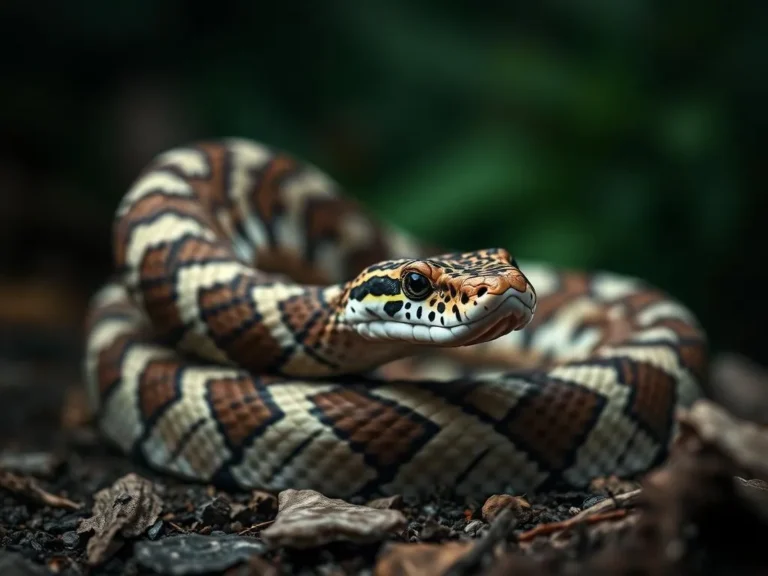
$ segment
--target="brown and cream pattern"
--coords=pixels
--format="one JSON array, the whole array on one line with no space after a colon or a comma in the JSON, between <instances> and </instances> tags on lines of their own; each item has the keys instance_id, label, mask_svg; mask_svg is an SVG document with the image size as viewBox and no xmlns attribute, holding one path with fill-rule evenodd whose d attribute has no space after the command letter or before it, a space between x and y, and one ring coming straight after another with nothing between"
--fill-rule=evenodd
<instances>
[{"instance_id":1,"label":"brown and cream pattern","mask_svg":"<svg viewBox=\"0 0 768 576\"><path fill-rule=\"evenodd\" d=\"M103 435L117 446L159 470L193 480L241 488L314 489L334 498L360 494L418 494L442 486L460 494L480 497L502 491L530 491L562 482L581 487L597 475L639 473L662 461L676 432L674 410L695 400L707 367L706 335L686 306L638 280L611 274L559 270L537 263L518 262L502 249L442 255L403 232L375 220L319 170L287 155L247 140L195 143L161 154L145 169L117 207L114 228L115 278L94 296L87 324L86 376ZM510 287L525 294L536 311L525 327L516 315L494 319L465 346L443 348L364 339L345 324L343 310L375 300L394 319L449 325L473 321L480 296L502 293ZM407 300L398 287L407 266L435 284L434 295L420 303Z\"/></svg>"}]
</instances>

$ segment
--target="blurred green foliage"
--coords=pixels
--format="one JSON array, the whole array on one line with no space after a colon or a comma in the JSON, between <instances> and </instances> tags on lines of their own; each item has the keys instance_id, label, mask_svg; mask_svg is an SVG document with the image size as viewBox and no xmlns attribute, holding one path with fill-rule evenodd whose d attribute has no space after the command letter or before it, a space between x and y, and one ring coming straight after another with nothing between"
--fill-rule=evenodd
<instances>
[{"instance_id":1,"label":"blurred green foliage","mask_svg":"<svg viewBox=\"0 0 768 576\"><path fill-rule=\"evenodd\" d=\"M50 170L76 185L71 197L107 218L128 182L118 169L114 145L121 139L119 95L139 82L169 86L185 139L239 134L279 146L320 166L381 216L435 242L462 249L502 244L521 258L546 260L558 265L610 269L647 278L689 303L717 339L732 329L718 307L724 261L737 262L744 242L741 229L754 223L760 185L753 178L763 145L758 123L764 119L765 3L655 2L597 0L529 2L332 1L319 3L195 2L143 0L108 2L89 1L52 5L43 11L21 2L5 8L7 26L31 26L46 55L33 62L40 74L2 93L4 120L23 118L22 131L57 147Z\"/></svg>"}]
</instances>

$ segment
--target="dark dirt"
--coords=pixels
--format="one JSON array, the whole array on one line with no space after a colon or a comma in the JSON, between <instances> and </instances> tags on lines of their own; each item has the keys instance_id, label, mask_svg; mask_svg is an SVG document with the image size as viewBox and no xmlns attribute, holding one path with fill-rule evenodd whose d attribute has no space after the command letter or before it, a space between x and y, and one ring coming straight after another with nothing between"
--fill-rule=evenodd
<instances>
[{"instance_id":1,"label":"dark dirt","mask_svg":"<svg viewBox=\"0 0 768 576\"><path fill-rule=\"evenodd\" d=\"M644 484L645 500L638 506L643 514L624 514L626 510L611 511L618 520L576 526L565 539L547 533L533 539L527 532L540 525L563 521L609 497L605 489L525 496L530 505L512 517L504 512L489 522L489 504L482 502L463 503L437 494L427 502L406 502L401 506L408 522L405 530L372 544L335 543L308 550L267 549L258 534L274 519L277 509L276 499L268 494L228 493L163 477L138 465L104 445L87 420L77 366L51 356L46 362L0 361L0 469L35 481L45 492L83 504L77 511L46 505L29 496L0 488L0 574L130 575L137 574L323 574L434 574L429 559L422 570L393 553L393 562L381 562L398 542L424 545L424 554L443 554L447 548L430 548L450 542L475 542L475 547L453 564L447 574L767 574L765 552L747 539L766 537L768 524L737 500L731 482L734 474L726 461L705 451L683 455ZM111 549L107 561L93 568L87 564L86 549L91 533L77 533L80 521L93 515L94 495L132 471L151 481L164 504L158 519L137 538L129 538Z\"/></svg>"},{"instance_id":2,"label":"dark dirt","mask_svg":"<svg viewBox=\"0 0 768 576\"><path fill-rule=\"evenodd\" d=\"M224 493L207 486L182 483L156 474L131 462L102 444L95 433L87 427L62 432L51 420L30 425L47 426L51 436L57 436L59 462L51 476L39 480L40 486L48 492L85 504L82 509L74 511L43 506L0 490L0 544L8 552L16 552L35 563L53 568L61 574L147 574L137 565L134 546L129 542L102 566L90 572L86 567L85 546L89 535L76 533L80 520L91 515L94 494L127 473L134 471L156 483L164 504L162 516L139 540L159 541L170 536L193 533L207 535L237 534L274 518L277 506L269 502L261 508L247 508L232 518L232 505L246 506L251 499L250 493ZM484 535L489 525L480 518L480 503L470 508L459 502L436 497L428 502L415 503L406 501L403 510L409 521L403 537L391 537L392 541L419 542L438 542L469 539ZM355 573L372 569L381 544L359 545L338 543L318 549L292 552L285 550L267 554L267 558L280 567L282 573L291 574L341 569L343 573ZM538 514L516 528L521 531L532 528L538 523L562 520L571 516L570 510L603 497L583 492L567 492L528 499ZM24 462L20 445L15 449L17 465ZM37 445L27 447L32 455L47 447Z\"/></svg>"}]
</instances>

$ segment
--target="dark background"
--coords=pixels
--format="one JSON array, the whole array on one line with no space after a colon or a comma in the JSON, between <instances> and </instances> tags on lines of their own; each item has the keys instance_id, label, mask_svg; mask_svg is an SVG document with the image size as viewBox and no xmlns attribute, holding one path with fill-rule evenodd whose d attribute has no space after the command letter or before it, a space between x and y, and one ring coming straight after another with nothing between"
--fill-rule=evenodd
<instances>
[{"instance_id":1,"label":"dark background","mask_svg":"<svg viewBox=\"0 0 768 576\"><path fill-rule=\"evenodd\" d=\"M601 268L644 277L687 303L704 323L715 350L735 350L768 364L763 242L768 204L765 193L767 2L598 0L529 2L332 1L296 3L89 0L80 2L5 1L0 8L3 88L0 95L0 315L3 362L60 355L77 360L86 298L110 272L110 224L114 207L142 166L160 151L195 139L237 135L256 139L287 150L318 165L380 215L432 241L466 249L502 245L521 258L574 267Z\"/></svg>"}]
</instances>

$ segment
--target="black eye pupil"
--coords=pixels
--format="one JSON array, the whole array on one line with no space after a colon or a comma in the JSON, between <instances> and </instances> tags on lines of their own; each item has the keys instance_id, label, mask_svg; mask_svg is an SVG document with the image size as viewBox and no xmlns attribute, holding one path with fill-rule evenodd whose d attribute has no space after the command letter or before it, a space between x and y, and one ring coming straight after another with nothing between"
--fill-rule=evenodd
<instances>
[{"instance_id":1,"label":"black eye pupil","mask_svg":"<svg viewBox=\"0 0 768 576\"><path fill-rule=\"evenodd\" d=\"M418 297L423 296L429 292L431 285L425 276L412 272L406 276L405 281L407 291L412 295Z\"/></svg>"}]
</instances>

